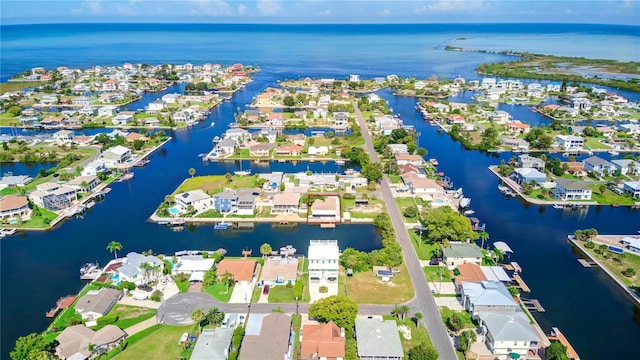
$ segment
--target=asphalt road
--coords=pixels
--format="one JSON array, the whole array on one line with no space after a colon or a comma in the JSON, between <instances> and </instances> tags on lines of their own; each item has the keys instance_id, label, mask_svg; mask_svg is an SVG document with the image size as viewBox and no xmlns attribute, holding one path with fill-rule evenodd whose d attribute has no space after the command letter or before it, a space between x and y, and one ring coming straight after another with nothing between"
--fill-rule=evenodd
<instances>
[{"instance_id":1,"label":"asphalt road","mask_svg":"<svg viewBox=\"0 0 640 360\"><path fill-rule=\"evenodd\" d=\"M439 354L439 359L449 360L457 360L454 348L441 318L440 313L410 239L399 210L396 205L387 178L381 182L382 197L386 204L399 243L402 249L404 260L414 287L415 296L408 304L413 312L420 312L424 315L423 322L428 332L432 342ZM379 158L375 150L365 121L355 102L354 104L356 117L365 141L365 147L373 162L378 162Z\"/></svg>"}]
</instances>

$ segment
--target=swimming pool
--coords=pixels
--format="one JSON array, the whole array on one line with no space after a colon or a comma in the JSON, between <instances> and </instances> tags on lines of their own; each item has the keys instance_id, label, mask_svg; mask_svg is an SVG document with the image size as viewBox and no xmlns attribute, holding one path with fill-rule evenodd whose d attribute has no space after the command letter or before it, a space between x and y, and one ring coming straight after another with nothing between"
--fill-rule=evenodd
<instances>
[{"instance_id":1,"label":"swimming pool","mask_svg":"<svg viewBox=\"0 0 640 360\"><path fill-rule=\"evenodd\" d=\"M115 274L110 277L110 278L113 283L117 286L121 285L120 284L120 281L119 274Z\"/></svg>"},{"instance_id":2,"label":"swimming pool","mask_svg":"<svg viewBox=\"0 0 640 360\"><path fill-rule=\"evenodd\" d=\"M177 215L179 214L179 210L174 207L172 207L167 210L173 215Z\"/></svg>"},{"instance_id":3,"label":"swimming pool","mask_svg":"<svg viewBox=\"0 0 640 360\"><path fill-rule=\"evenodd\" d=\"M9 222L10 224L14 224L17 223L17 219L10 219Z\"/></svg>"},{"instance_id":4,"label":"swimming pool","mask_svg":"<svg viewBox=\"0 0 640 360\"><path fill-rule=\"evenodd\" d=\"M442 204L440 205L444 204L444 201L442 199L435 199L434 198L433 203L438 204Z\"/></svg>"}]
</instances>

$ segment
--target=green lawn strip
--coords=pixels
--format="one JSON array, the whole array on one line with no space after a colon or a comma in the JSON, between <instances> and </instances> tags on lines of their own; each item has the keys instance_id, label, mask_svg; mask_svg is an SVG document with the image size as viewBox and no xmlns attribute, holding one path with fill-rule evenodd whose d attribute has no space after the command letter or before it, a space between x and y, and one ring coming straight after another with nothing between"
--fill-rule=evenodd
<instances>
[{"instance_id":1,"label":"green lawn strip","mask_svg":"<svg viewBox=\"0 0 640 360\"><path fill-rule=\"evenodd\" d=\"M613 272L619 280L628 286L637 286L640 275L640 256L625 252L625 257L622 261L618 261L616 256L610 252L606 251L607 258L604 258L602 254L600 254L595 251L598 247L597 243L595 249L587 249L583 246L581 246L581 250L588 252L596 258L606 266L606 268ZM636 275L629 277L622 275L622 272L628 268L634 268Z\"/></svg>"},{"instance_id":2,"label":"green lawn strip","mask_svg":"<svg viewBox=\"0 0 640 360\"><path fill-rule=\"evenodd\" d=\"M585 143L584 147L590 149L610 149L611 147L600 142L599 140L602 140L602 138L587 138L585 142Z\"/></svg>"},{"instance_id":3,"label":"green lawn strip","mask_svg":"<svg viewBox=\"0 0 640 360\"><path fill-rule=\"evenodd\" d=\"M284 286L280 285L278 286L272 286L269 290L268 299L269 303L289 303L294 301L294 291L293 287L289 288Z\"/></svg>"},{"instance_id":4,"label":"green lawn strip","mask_svg":"<svg viewBox=\"0 0 640 360\"><path fill-rule=\"evenodd\" d=\"M350 278L346 280L347 295L358 304L395 304L404 302L413 298L414 293L411 281L404 264L397 268L401 271L395 275L389 283L384 283L371 271L356 273Z\"/></svg>"},{"instance_id":5,"label":"green lawn strip","mask_svg":"<svg viewBox=\"0 0 640 360\"><path fill-rule=\"evenodd\" d=\"M424 243L420 236L416 231L409 229L409 233L412 243L417 254L420 260L430 260L433 255L434 251L440 248L440 244L436 243Z\"/></svg>"},{"instance_id":6,"label":"green lawn strip","mask_svg":"<svg viewBox=\"0 0 640 360\"><path fill-rule=\"evenodd\" d=\"M183 333L191 333L196 329L196 325L180 326L173 326L161 324L134 335L127 339L127 345L125 350L112 358L117 359L130 359L134 360L145 359L176 359L183 351L182 347L178 345L178 341Z\"/></svg>"},{"instance_id":7,"label":"green lawn strip","mask_svg":"<svg viewBox=\"0 0 640 360\"><path fill-rule=\"evenodd\" d=\"M407 326L411 331L411 340L405 339L401 332L399 335L403 350L405 354L412 348L424 342L431 345L432 343L428 334L427 330L422 326L418 327L412 318L413 314L408 314L403 321L391 315L383 315L383 320L392 320L396 322L398 326L403 325Z\"/></svg>"},{"instance_id":8,"label":"green lawn strip","mask_svg":"<svg viewBox=\"0 0 640 360\"><path fill-rule=\"evenodd\" d=\"M628 195L619 195L613 192L608 188L601 194L599 188L601 184L589 184L587 185L592 191L592 200L596 201L600 204L613 204L634 205L634 200Z\"/></svg>"},{"instance_id":9,"label":"green lawn strip","mask_svg":"<svg viewBox=\"0 0 640 360\"><path fill-rule=\"evenodd\" d=\"M446 267L440 266L427 266L422 268L424 272L428 282L441 282L439 281L446 282L451 281L451 274L450 270ZM442 274L442 279L441 277Z\"/></svg>"},{"instance_id":10,"label":"green lawn strip","mask_svg":"<svg viewBox=\"0 0 640 360\"><path fill-rule=\"evenodd\" d=\"M3 94L7 92L12 92L23 89L37 87L46 84L46 82L35 82L12 81L8 82L4 82L0 83L0 94Z\"/></svg>"},{"instance_id":11,"label":"green lawn strip","mask_svg":"<svg viewBox=\"0 0 640 360\"><path fill-rule=\"evenodd\" d=\"M471 319L471 315L466 311L455 311L445 306L443 307L439 307L441 315L442 320L446 326L448 320L452 314L456 313L460 315L463 324L463 328L475 328L475 325Z\"/></svg>"},{"instance_id":12,"label":"green lawn strip","mask_svg":"<svg viewBox=\"0 0 640 360\"><path fill-rule=\"evenodd\" d=\"M230 287L228 290L226 285L221 283L217 283L205 289L205 292L209 294L218 300L218 301L228 303L234 288Z\"/></svg>"},{"instance_id":13,"label":"green lawn strip","mask_svg":"<svg viewBox=\"0 0 640 360\"><path fill-rule=\"evenodd\" d=\"M251 302L253 303L257 303L259 301L262 289L262 287L256 287L258 286L254 287L252 294Z\"/></svg>"},{"instance_id":14,"label":"green lawn strip","mask_svg":"<svg viewBox=\"0 0 640 360\"><path fill-rule=\"evenodd\" d=\"M402 178L398 175L388 175L388 177L391 183L400 183L402 180Z\"/></svg>"},{"instance_id":15,"label":"green lawn strip","mask_svg":"<svg viewBox=\"0 0 640 360\"><path fill-rule=\"evenodd\" d=\"M118 320L112 325L115 325L122 329L125 329L155 316L156 313L156 309L126 305L116 304L108 314L110 316L117 316ZM98 330L106 325L97 325L91 329Z\"/></svg>"},{"instance_id":16,"label":"green lawn strip","mask_svg":"<svg viewBox=\"0 0 640 360\"><path fill-rule=\"evenodd\" d=\"M293 360L297 360L299 351L300 341L300 336L302 317L300 314L293 314L292 317L292 327L295 334L294 340L293 355Z\"/></svg>"},{"instance_id":17,"label":"green lawn strip","mask_svg":"<svg viewBox=\"0 0 640 360\"><path fill-rule=\"evenodd\" d=\"M180 193L189 191L199 189L209 193L214 193L222 191L225 188L256 188L256 176L247 176L243 177L239 176L232 176L230 182L226 179L224 175L211 175L209 176L198 176L186 179L176 190L174 193Z\"/></svg>"},{"instance_id":18,"label":"green lawn strip","mask_svg":"<svg viewBox=\"0 0 640 360\"><path fill-rule=\"evenodd\" d=\"M180 281L180 280L179 276L174 276L174 281L180 292L183 293L187 292L189 287L189 278L190 277L186 276L184 281Z\"/></svg>"}]
</instances>

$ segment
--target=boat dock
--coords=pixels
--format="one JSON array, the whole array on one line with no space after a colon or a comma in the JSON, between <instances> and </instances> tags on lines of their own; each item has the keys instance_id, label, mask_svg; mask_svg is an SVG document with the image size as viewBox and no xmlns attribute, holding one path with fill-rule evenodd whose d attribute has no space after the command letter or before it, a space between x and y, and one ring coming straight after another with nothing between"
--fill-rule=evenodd
<instances>
[{"instance_id":1,"label":"boat dock","mask_svg":"<svg viewBox=\"0 0 640 360\"><path fill-rule=\"evenodd\" d=\"M545 310L537 299L532 299L520 298L521 302L525 307L526 309L530 311L544 312L547 310Z\"/></svg>"},{"instance_id":2,"label":"boat dock","mask_svg":"<svg viewBox=\"0 0 640 360\"><path fill-rule=\"evenodd\" d=\"M585 268L589 268L597 266L597 265L595 262L580 258L576 260Z\"/></svg>"},{"instance_id":3,"label":"boat dock","mask_svg":"<svg viewBox=\"0 0 640 360\"><path fill-rule=\"evenodd\" d=\"M550 335L548 337L549 340L553 341L557 341L559 342L567 348L567 355L570 359L574 359L579 360L580 358L576 351L569 342L567 338L560 332L558 328L554 327L552 327L552 331Z\"/></svg>"},{"instance_id":4,"label":"boat dock","mask_svg":"<svg viewBox=\"0 0 640 360\"><path fill-rule=\"evenodd\" d=\"M53 318L60 310L64 310L70 307L75 301L77 297L78 296L72 295L66 297L58 299L56 306L46 313L46 317L49 318Z\"/></svg>"},{"instance_id":5,"label":"boat dock","mask_svg":"<svg viewBox=\"0 0 640 360\"><path fill-rule=\"evenodd\" d=\"M517 287L518 287L524 292L528 293L531 291L530 289L523 280L518 274L514 274L513 276L513 280L518 284Z\"/></svg>"}]
</instances>

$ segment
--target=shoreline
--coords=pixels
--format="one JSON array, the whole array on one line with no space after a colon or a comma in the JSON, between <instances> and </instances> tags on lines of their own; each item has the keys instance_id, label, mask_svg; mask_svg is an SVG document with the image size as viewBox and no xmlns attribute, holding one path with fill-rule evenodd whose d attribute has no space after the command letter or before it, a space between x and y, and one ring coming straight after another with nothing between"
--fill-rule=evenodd
<instances>
[{"instance_id":1,"label":"shoreline","mask_svg":"<svg viewBox=\"0 0 640 360\"><path fill-rule=\"evenodd\" d=\"M572 235L568 235L567 240L574 246L583 254L596 264L598 268L603 270L608 276L618 287L622 288L628 297L634 302L636 306L640 306L640 296L636 294L626 285L606 266L598 259L585 249ZM601 244L600 242L594 241L594 243Z\"/></svg>"}]
</instances>

